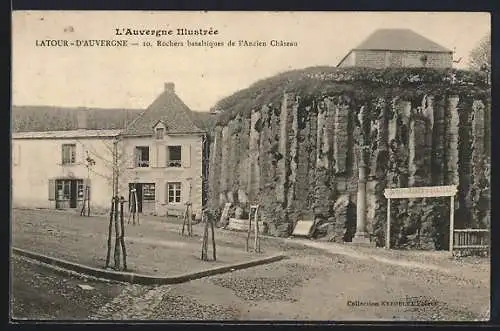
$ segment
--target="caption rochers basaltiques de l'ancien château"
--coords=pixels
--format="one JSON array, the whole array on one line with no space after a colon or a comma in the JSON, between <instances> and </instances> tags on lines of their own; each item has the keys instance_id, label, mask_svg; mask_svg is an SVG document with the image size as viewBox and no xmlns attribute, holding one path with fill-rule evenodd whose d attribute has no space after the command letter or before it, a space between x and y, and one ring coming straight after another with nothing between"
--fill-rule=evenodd
<instances>
[{"instance_id":1,"label":"caption rochers basaltiques de l'ancien ch\u00e2teau","mask_svg":"<svg viewBox=\"0 0 500 331\"><path fill-rule=\"evenodd\" d=\"M165 29L144 29L122 28L115 28L115 36L153 36L157 37L166 36L171 36L175 35L180 36L214 36L219 34L219 30L209 27L211 28L199 28L193 29L187 28Z\"/></svg>"}]
</instances>

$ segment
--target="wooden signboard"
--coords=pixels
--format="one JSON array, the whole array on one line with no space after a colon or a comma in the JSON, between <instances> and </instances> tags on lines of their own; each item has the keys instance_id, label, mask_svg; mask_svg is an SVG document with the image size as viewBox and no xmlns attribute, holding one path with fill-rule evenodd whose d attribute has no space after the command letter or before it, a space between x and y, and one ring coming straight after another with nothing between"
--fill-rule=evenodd
<instances>
[{"instance_id":1,"label":"wooden signboard","mask_svg":"<svg viewBox=\"0 0 500 331\"><path fill-rule=\"evenodd\" d=\"M296 224L294 229L292 233L292 236L300 236L307 237L311 236L311 233L314 225L314 221L310 220L304 221L306 220L298 220Z\"/></svg>"},{"instance_id":2,"label":"wooden signboard","mask_svg":"<svg viewBox=\"0 0 500 331\"><path fill-rule=\"evenodd\" d=\"M441 186L421 187L399 188L390 189L386 189L384 192L385 197L389 199L414 198L440 197L450 196L454 196L457 191L457 186L452 185L450 186Z\"/></svg>"},{"instance_id":3,"label":"wooden signboard","mask_svg":"<svg viewBox=\"0 0 500 331\"><path fill-rule=\"evenodd\" d=\"M447 186L440 186L418 187L403 188L385 189L384 195L388 200L387 206L386 239L385 247L390 250L391 224L391 199L402 199L421 198L444 197L450 197L450 216L449 220L450 224L449 229L449 248L450 252L453 252L454 226L454 197L457 192L457 185L449 185Z\"/></svg>"}]
</instances>

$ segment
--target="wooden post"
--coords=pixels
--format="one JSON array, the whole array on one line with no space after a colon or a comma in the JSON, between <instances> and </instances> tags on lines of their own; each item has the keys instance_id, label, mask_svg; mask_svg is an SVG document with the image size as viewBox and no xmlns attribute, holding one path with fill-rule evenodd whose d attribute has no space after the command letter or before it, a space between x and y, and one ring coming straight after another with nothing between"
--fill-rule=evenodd
<instances>
[{"instance_id":1,"label":"wooden post","mask_svg":"<svg viewBox=\"0 0 500 331\"><path fill-rule=\"evenodd\" d=\"M135 217L137 217L137 225L140 225L139 215L138 206L137 186L138 185L134 185L135 188L134 193L135 212L134 215L134 225L135 223Z\"/></svg>"},{"instance_id":2,"label":"wooden post","mask_svg":"<svg viewBox=\"0 0 500 331\"><path fill-rule=\"evenodd\" d=\"M209 217L206 216L206 211L203 207L202 212L202 220L205 224L204 229L202 247L202 254L201 259L204 261L208 261L208 241L209 231L208 227L211 226L210 227L212 238L213 260L216 261L216 252L215 233L213 220Z\"/></svg>"},{"instance_id":3,"label":"wooden post","mask_svg":"<svg viewBox=\"0 0 500 331\"><path fill-rule=\"evenodd\" d=\"M206 223L204 225L203 239L202 244L202 254L201 258L204 262L205 261L208 259L208 226L207 219L202 214L202 222Z\"/></svg>"},{"instance_id":4,"label":"wooden post","mask_svg":"<svg viewBox=\"0 0 500 331\"><path fill-rule=\"evenodd\" d=\"M106 263L105 267L107 268L109 265L111 252L112 236L113 213L114 209L114 196L111 202L110 215L109 225L108 232L107 250Z\"/></svg>"},{"instance_id":5,"label":"wooden post","mask_svg":"<svg viewBox=\"0 0 500 331\"><path fill-rule=\"evenodd\" d=\"M124 219L124 206L125 200L123 196L120 199L120 221L121 229L120 242L122 250L123 258L123 265L124 269L122 270L127 270L126 255L127 257L126 250L124 239L125 232Z\"/></svg>"},{"instance_id":6,"label":"wooden post","mask_svg":"<svg viewBox=\"0 0 500 331\"><path fill-rule=\"evenodd\" d=\"M114 214L115 232L115 239L114 258L115 270L119 270L120 266L120 233L118 217L118 205L119 201L118 196L115 196Z\"/></svg>"},{"instance_id":7,"label":"wooden post","mask_svg":"<svg viewBox=\"0 0 500 331\"><path fill-rule=\"evenodd\" d=\"M86 198L85 193L86 195L86 189L84 192L82 207L80 212L80 216L84 216L85 212L85 203L86 199L84 198Z\"/></svg>"},{"instance_id":8,"label":"wooden post","mask_svg":"<svg viewBox=\"0 0 500 331\"><path fill-rule=\"evenodd\" d=\"M210 222L212 237L213 254L213 258L215 262L216 260L216 248L215 237L215 233L213 221L212 219L208 219L208 218L206 219Z\"/></svg>"},{"instance_id":9,"label":"wooden post","mask_svg":"<svg viewBox=\"0 0 500 331\"><path fill-rule=\"evenodd\" d=\"M257 204L257 206L254 213L255 229L254 247L254 251L258 253L260 253L260 239L259 234L258 215L258 211L259 207Z\"/></svg>"},{"instance_id":10,"label":"wooden post","mask_svg":"<svg viewBox=\"0 0 500 331\"><path fill-rule=\"evenodd\" d=\"M246 242L246 250L248 253L249 249L249 242L251 235L252 229L254 230L254 251L256 252L260 252L260 241L259 234L258 217L258 213L259 205L250 205L249 214L249 220L247 237ZM255 223L254 227L252 228L252 218ZM252 209L254 212L253 217L252 214Z\"/></svg>"},{"instance_id":11,"label":"wooden post","mask_svg":"<svg viewBox=\"0 0 500 331\"><path fill-rule=\"evenodd\" d=\"M191 212L190 213L191 207L189 206L191 206L190 202L187 202L186 205L184 212L183 223L181 234L182 235L184 235L185 228L187 228L188 236L192 236L192 231Z\"/></svg>"},{"instance_id":12,"label":"wooden post","mask_svg":"<svg viewBox=\"0 0 500 331\"><path fill-rule=\"evenodd\" d=\"M87 216L90 216L90 188L87 184L86 186L86 190L87 204Z\"/></svg>"},{"instance_id":13,"label":"wooden post","mask_svg":"<svg viewBox=\"0 0 500 331\"><path fill-rule=\"evenodd\" d=\"M248 230L246 242L246 250L248 253L249 249L249 242L251 234L252 224L252 214L251 216L252 207L250 207L249 214L249 219Z\"/></svg>"},{"instance_id":14,"label":"wooden post","mask_svg":"<svg viewBox=\"0 0 500 331\"><path fill-rule=\"evenodd\" d=\"M391 200L390 197L387 201L387 215L386 234L386 249L390 249L390 245L391 227Z\"/></svg>"},{"instance_id":15,"label":"wooden post","mask_svg":"<svg viewBox=\"0 0 500 331\"><path fill-rule=\"evenodd\" d=\"M189 236L192 236L192 206L190 202L189 205L187 207L187 212L186 210L188 221L188 232Z\"/></svg>"},{"instance_id":16,"label":"wooden post","mask_svg":"<svg viewBox=\"0 0 500 331\"><path fill-rule=\"evenodd\" d=\"M133 214L133 208L135 208L134 201L133 192L134 191L130 190L129 195L129 212L127 224L130 224L130 221ZM135 214L133 220L135 225Z\"/></svg>"},{"instance_id":17,"label":"wooden post","mask_svg":"<svg viewBox=\"0 0 500 331\"><path fill-rule=\"evenodd\" d=\"M453 253L454 232L454 197L453 194L450 198L450 227L449 232L450 230L449 239L449 249L450 253Z\"/></svg>"}]
</instances>

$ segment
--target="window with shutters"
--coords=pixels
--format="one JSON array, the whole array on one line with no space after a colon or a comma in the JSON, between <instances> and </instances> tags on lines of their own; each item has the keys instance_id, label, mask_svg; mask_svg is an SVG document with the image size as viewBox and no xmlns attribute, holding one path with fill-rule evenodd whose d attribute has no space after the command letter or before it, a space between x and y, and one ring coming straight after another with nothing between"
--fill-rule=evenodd
<instances>
[{"instance_id":1,"label":"window with shutters","mask_svg":"<svg viewBox=\"0 0 500 331\"><path fill-rule=\"evenodd\" d=\"M136 163L135 166L138 167L149 167L150 160L149 151L149 147L147 146L137 146L135 150Z\"/></svg>"},{"instance_id":2,"label":"window with shutters","mask_svg":"<svg viewBox=\"0 0 500 331\"><path fill-rule=\"evenodd\" d=\"M76 144L63 144L62 147L62 164L65 165L75 164L76 158Z\"/></svg>"},{"instance_id":3,"label":"window with shutters","mask_svg":"<svg viewBox=\"0 0 500 331\"><path fill-rule=\"evenodd\" d=\"M181 146L168 146L167 149L167 167L181 167L182 165L182 150Z\"/></svg>"},{"instance_id":4,"label":"window with shutters","mask_svg":"<svg viewBox=\"0 0 500 331\"><path fill-rule=\"evenodd\" d=\"M171 182L167 183L167 202L170 203L180 203L181 201L181 183L179 182Z\"/></svg>"}]
</instances>

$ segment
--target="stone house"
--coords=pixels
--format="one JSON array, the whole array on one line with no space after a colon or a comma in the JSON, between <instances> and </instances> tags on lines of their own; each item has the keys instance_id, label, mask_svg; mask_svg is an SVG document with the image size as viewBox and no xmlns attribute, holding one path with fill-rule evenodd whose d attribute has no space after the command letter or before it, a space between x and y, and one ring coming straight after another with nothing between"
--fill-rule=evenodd
<instances>
[{"instance_id":1,"label":"stone house","mask_svg":"<svg viewBox=\"0 0 500 331\"><path fill-rule=\"evenodd\" d=\"M409 29L380 29L373 33L359 45L348 52L339 63L336 67L365 67L378 69L392 67L419 67L442 68L451 68L453 61L453 52L446 48Z\"/></svg>"},{"instance_id":2,"label":"stone house","mask_svg":"<svg viewBox=\"0 0 500 331\"><path fill-rule=\"evenodd\" d=\"M12 106L12 192L13 206L66 209L78 209L82 206L85 186L90 187L90 205L94 212L109 209L112 195L113 169L115 165L119 172L119 195L129 199L131 190L135 187L138 193L139 212L151 214L164 215L170 211L177 213L184 208L185 201L192 201L194 211L200 210L202 205L203 148L206 137L205 132L194 123L191 111L176 94L173 83L166 83L164 91L145 109L109 109L63 108L40 106ZM95 160L95 165L87 169L87 157ZM113 161L113 150L118 154L118 162Z\"/></svg>"}]
</instances>

